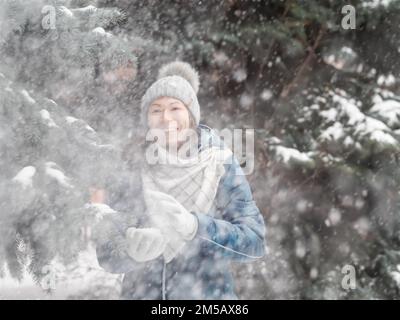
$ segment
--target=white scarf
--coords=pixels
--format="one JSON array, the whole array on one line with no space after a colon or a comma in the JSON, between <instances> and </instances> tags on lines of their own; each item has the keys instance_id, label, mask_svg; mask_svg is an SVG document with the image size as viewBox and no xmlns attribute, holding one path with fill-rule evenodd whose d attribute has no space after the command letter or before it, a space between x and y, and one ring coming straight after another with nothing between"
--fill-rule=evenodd
<instances>
[{"instance_id":1,"label":"white scarf","mask_svg":"<svg viewBox=\"0 0 400 320\"><path fill-rule=\"evenodd\" d=\"M196 212L207 213L210 209L214 201L220 180L225 171L224 164L229 157L233 155L229 149L222 149L219 147L210 147L200 151L195 157L189 158L181 158L175 155L171 155L168 151L161 147L157 147L158 155L160 159L164 160L163 164L149 165L142 172L143 192L148 214L149 214L151 223L162 231L167 239L167 245L164 254L164 258L167 263L175 257L185 245L185 241L173 230L167 229L162 209L154 198L149 196L150 190L161 192L173 197L189 212Z\"/></svg>"}]
</instances>

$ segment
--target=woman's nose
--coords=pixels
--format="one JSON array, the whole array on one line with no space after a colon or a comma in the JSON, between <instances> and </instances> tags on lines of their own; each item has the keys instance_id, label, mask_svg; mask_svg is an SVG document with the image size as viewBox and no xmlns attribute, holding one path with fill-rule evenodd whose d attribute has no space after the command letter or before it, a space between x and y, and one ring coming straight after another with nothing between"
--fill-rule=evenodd
<instances>
[{"instance_id":1,"label":"woman's nose","mask_svg":"<svg viewBox=\"0 0 400 320\"><path fill-rule=\"evenodd\" d=\"M168 121L172 120L171 115L169 111L170 110L164 110L163 115L163 119L164 121Z\"/></svg>"}]
</instances>

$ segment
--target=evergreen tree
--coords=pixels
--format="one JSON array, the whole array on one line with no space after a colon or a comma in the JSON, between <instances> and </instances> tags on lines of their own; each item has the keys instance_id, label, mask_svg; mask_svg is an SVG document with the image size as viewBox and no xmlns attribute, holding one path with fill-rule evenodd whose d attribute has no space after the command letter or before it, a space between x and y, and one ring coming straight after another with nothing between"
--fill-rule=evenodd
<instances>
[{"instance_id":1,"label":"evergreen tree","mask_svg":"<svg viewBox=\"0 0 400 320\"><path fill-rule=\"evenodd\" d=\"M2 66L0 72L0 137L0 166L7 169L0 172L0 271L2 276L6 270L15 278L22 280L26 269L39 284L48 276L51 268L58 268L58 277L69 276L90 278L96 275L90 285L94 293L81 293L86 296L109 298L108 294L117 298L115 279L93 269L93 261L88 262L79 255L90 247L92 238L98 234L90 235L102 218L115 212L105 205L90 204L90 188L104 186L110 178L116 179L124 173L120 149L114 145L105 144L92 127L85 121L76 117L77 110L71 100L58 97L58 101L71 103L67 108L44 95L52 95L59 90L69 91L68 95L83 96L82 86L86 91L93 83L93 74L101 61L101 68L112 70L121 65L135 62L134 55L126 49L126 45L100 27L109 25L115 20L119 21L121 14L119 10L111 8L98 10L94 6L71 10L54 2L57 28L39 31L42 17L40 13L46 2L38 1L32 3L33 7L28 11L23 1L7 1L2 4L3 21L4 25L14 21L13 27L2 34ZM81 114L90 119L87 110L82 110ZM63 264L69 273L61 273ZM116 169L113 178L108 174ZM85 106L86 101L81 101L81 107ZM51 285L44 289L54 289Z\"/></svg>"}]
</instances>

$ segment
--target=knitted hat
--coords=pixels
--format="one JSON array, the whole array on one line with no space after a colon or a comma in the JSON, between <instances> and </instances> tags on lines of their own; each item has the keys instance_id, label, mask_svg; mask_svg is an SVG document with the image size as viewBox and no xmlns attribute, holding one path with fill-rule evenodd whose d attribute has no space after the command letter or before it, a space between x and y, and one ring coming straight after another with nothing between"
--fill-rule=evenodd
<instances>
[{"instance_id":1,"label":"knitted hat","mask_svg":"<svg viewBox=\"0 0 400 320\"><path fill-rule=\"evenodd\" d=\"M197 126L199 124L200 118L200 108L197 97L197 93L199 88L199 77L196 71L187 62L175 61L162 66L159 71L158 80L149 87L142 98L141 105L142 123L147 124L147 116L149 107L153 101L161 97L173 97L183 102L190 112Z\"/></svg>"}]
</instances>

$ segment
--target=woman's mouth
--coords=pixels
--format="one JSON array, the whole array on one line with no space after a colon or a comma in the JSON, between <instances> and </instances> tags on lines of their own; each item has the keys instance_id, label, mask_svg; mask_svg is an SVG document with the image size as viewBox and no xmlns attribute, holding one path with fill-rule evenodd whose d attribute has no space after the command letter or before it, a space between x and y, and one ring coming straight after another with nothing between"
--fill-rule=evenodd
<instances>
[{"instance_id":1,"label":"woman's mouth","mask_svg":"<svg viewBox=\"0 0 400 320\"><path fill-rule=\"evenodd\" d=\"M179 128L176 126L168 126L168 127L161 129L165 132L168 133L175 132L179 131Z\"/></svg>"}]
</instances>

